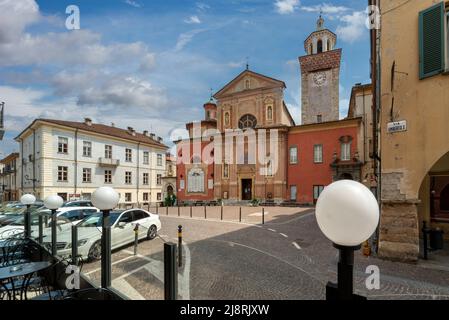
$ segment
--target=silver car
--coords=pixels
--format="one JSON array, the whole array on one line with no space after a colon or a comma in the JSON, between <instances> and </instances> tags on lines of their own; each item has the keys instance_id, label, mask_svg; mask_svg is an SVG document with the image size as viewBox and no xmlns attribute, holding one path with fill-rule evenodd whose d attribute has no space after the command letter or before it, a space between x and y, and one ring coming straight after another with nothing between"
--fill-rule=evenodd
<instances>
[{"instance_id":1,"label":"silver car","mask_svg":"<svg viewBox=\"0 0 449 320\"><path fill-rule=\"evenodd\" d=\"M135 238L135 234L134 230L136 225L139 225L139 232L138 236L139 240L144 239L152 240L156 237L158 232L161 228L161 223L158 215L154 214L142 209L131 209L127 210L118 210L110 212L111 235L111 246L113 250L133 242ZM99 213L86 218L78 224L78 254L84 259L93 260L97 260L101 258L101 235L103 216ZM71 250L72 246L71 239L71 229L67 229L57 234L57 252L59 256L67 257L71 256ZM50 239L44 239L44 245L50 246Z\"/></svg>"}]
</instances>

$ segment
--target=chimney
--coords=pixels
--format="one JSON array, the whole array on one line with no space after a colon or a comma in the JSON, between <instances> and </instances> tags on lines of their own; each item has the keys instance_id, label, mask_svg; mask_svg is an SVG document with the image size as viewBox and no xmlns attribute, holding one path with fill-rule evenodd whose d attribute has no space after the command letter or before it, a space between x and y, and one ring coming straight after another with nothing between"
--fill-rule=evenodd
<instances>
[{"instance_id":1,"label":"chimney","mask_svg":"<svg viewBox=\"0 0 449 320\"><path fill-rule=\"evenodd\" d=\"M115 127L115 123L113 121L111 124L111 127Z\"/></svg>"},{"instance_id":2,"label":"chimney","mask_svg":"<svg viewBox=\"0 0 449 320\"><path fill-rule=\"evenodd\" d=\"M148 137L148 133L149 133L146 129L144 132L143 130L143 135L147 137Z\"/></svg>"},{"instance_id":3,"label":"chimney","mask_svg":"<svg viewBox=\"0 0 449 320\"><path fill-rule=\"evenodd\" d=\"M88 126L92 126L92 120L89 118L85 118L84 121L84 123Z\"/></svg>"},{"instance_id":4,"label":"chimney","mask_svg":"<svg viewBox=\"0 0 449 320\"><path fill-rule=\"evenodd\" d=\"M128 133L133 136L136 136L136 132L135 132L134 128L130 127L128 127Z\"/></svg>"},{"instance_id":5,"label":"chimney","mask_svg":"<svg viewBox=\"0 0 449 320\"><path fill-rule=\"evenodd\" d=\"M155 134L153 133L150 134L151 139L155 140Z\"/></svg>"},{"instance_id":6,"label":"chimney","mask_svg":"<svg viewBox=\"0 0 449 320\"><path fill-rule=\"evenodd\" d=\"M161 137L158 137L157 140L160 144L163 140Z\"/></svg>"}]
</instances>

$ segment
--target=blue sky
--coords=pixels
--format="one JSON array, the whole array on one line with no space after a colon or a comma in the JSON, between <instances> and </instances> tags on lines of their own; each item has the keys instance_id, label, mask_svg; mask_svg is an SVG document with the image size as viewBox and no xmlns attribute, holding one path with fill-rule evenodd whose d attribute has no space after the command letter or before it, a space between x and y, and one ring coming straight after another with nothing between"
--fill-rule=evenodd
<instances>
[{"instance_id":1,"label":"blue sky","mask_svg":"<svg viewBox=\"0 0 449 320\"><path fill-rule=\"evenodd\" d=\"M0 11L7 14L0 22L0 101L6 101L6 137L0 144L0 158L19 147L12 139L36 117L45 117L82 121L83 117L89 116L97 122L125 127L132 126L139 131L150 130L168 141L176 128L183 128L186 122L200 119L203 115L202 104L209 99L211 87L216 92L244 69L248 57L251 70L285 81L287 85L285 100L296 122L300 119L300 82L298 57L304 54L303 41L315 28L320 9L326 21L325 26L338 34L338 47L344 48L341 72L340 95L341 117L346 114L351 88L355 83L369 81L369 34L364 25L366 2L358 0L328 1L322 2L307 0L211 0L196 1L152 0L36 0L2 0L0 4ZM65 29L66 9L67 5L77 5L81 13L81 29L72 31Z\"/></svg>"}]
</instances>

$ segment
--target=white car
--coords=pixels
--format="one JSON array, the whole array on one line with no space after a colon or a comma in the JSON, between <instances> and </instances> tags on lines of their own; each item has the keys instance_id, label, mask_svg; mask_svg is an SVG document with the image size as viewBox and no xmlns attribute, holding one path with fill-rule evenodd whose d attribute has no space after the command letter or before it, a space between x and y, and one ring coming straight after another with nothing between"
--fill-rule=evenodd
<instances>
[{"instance_id":1,"label":"white car","mask_svg":"<svg viewBox=\"0 0 449 320\"><path fill-rule=\"evenodd\" d=\"M135 238L135 234L134 230L137 224L139 225L139 231L138 238L151 240L155 238L158 232L161 228L161 223L158 215L154 214L142 209L131 209L127 210L115 210L110 212L111 236L111 246L113 250L133 242ZM103 216L99 213L86 218L78 224L78 254L84 259L93 260L97 260L101 258L101 235ZM58 234L57 243L58 255L64 257L71 256L72 241L71 236L71 230L66 230ZM44 241L44 245L49 246L49 239Z\"/></svg>"},{"instance_id":2,"label":"white car","mask_svg":"<svg viewBox=\"0 0 449 320\"><path fill-rule=\"evenodd\" d=\"M66 208L61 208L55 212L58 219L59 232L67 228L71 230L70 226L79 222L85 218L99 212L99 209L92 207L70 207ZM0 240L9 238L14 235L24 232L25 217L23 216L8 225L0 228ZM50 219L51 216L48 214L46 210L38 211L31 212L31 235L36 238L38 237L39 223L39 215L46 216ZM49 226L44 226L44 234L48 235L51 234ZM67 224L68 226L63 229L62 224Z\"/></svg>"}]
</instances>

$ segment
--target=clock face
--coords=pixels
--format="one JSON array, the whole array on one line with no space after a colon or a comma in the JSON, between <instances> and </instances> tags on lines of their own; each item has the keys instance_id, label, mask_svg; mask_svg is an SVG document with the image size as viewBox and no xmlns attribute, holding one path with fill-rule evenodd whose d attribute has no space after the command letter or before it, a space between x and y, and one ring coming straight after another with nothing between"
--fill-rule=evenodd
<instances>
[{"instance_id":1,"label":"clock face","mask_svg":"<svg viewBox=\"0 0 449 320\"><path fill-rule=\"evenodd\" d=\"M313 79L314 83L318 86L325 84L326 80L326 74L323 72L318 72L313 75Z\"/></svg>"}]
</instances>

